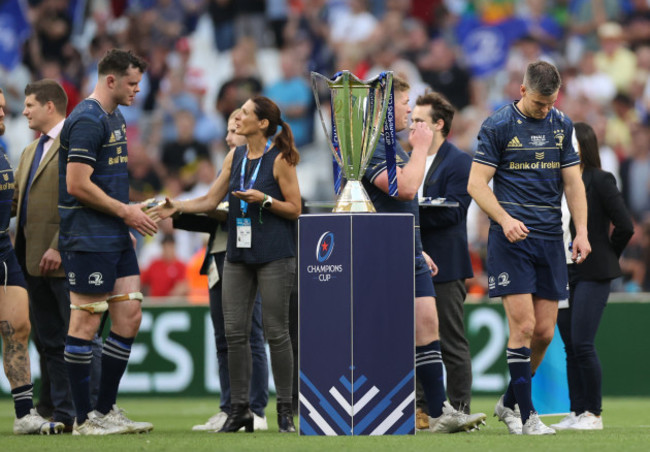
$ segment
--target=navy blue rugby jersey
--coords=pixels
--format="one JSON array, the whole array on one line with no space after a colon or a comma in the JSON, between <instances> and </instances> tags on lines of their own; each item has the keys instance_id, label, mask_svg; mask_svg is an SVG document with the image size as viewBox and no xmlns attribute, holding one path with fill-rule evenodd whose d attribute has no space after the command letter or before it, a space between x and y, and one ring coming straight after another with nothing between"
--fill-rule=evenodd
<instances>
[{"instance_id":1,"label":"navy blue rugby jersey","mask_svg":"<svg viewBox=\"0 0 650 452\"><path fill-rule=\"evenodd\" d=\"M11 250L12 246L9 234L9 225L11 217L11 213L12 201L14 193L15 185L14 173L4 148L0 145L0 261L4 261Z\"/></svg>"},{"instance_id":2,"label":"navy blue rugby jersey","mask_svg":"<svg viewBox=\"0 0 650 452\"><path fill-rule=\"evenodd\" d=\"M497 168L493 180L493 191L501 206L514 218L522 221L529 230L531 237L546 238L562 238L561 210L561 199L563 191L561 169L580 163L580 159L572 144L573 124L571 120L556 108L552 108L547 117L541 120L527 117L513 103L503 107L484 121L478 136L479 144L473 161ZM499 225L491 219L491 228L501 229Z\"/></svg>"},{"instance_id":3,"label":"navy blue rugby jersey","mask_svg":"<svg viewBox=\"0 0 650 452\"><path fill-rule=\"evenodd\" d=\"M68 194L66 184L67 162L80 162L94 167L91 180L109 196L127 204L129 200L129 189L127 167L128 158L125 120L118 109L108 114L95 99L84 99L73 111L65 121L60 137L61 145L59 153L59 211L61 219L59 239L60 251L116 252L132 246L128 228L122 219L99 211L84 205L74 197Z\"/></svg>"},{"instance_id":4,"label":"navy blue rugby jersey","mask_svg":"<svg viewBox=\"0 0 650 452\"><path fill-rule=\"evenodd\" d=\"M374 185L374 181L377 176L387 169L385 142L381 135L374 153L369 163L363 178L362 182L377 212L390 213L409 213L414 215L415 237L415 274L430 272L422 255L423 248L421 241L419 217L419 202L417 197L410 201L402 201L392 197ZM410 158L408 154L397 141L396 146L396 160L397 164L400 168L406 165Z\"/></svg>"}]
</instances>

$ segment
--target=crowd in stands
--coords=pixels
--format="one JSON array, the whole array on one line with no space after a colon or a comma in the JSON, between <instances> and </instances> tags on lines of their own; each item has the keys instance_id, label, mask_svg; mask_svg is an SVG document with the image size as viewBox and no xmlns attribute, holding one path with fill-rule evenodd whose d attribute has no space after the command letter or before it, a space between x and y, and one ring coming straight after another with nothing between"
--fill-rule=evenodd
<instances>
[{"instance_id":1,"label":"crowd in stands","mask_svg":"<svg viewBox=\"0 0 650 452\"><path fill-rule=\"evenodd\" d=\"M537 59L552 62L561 70L563 86L556 106L574 120L589 123L597 132L604 169L614 174L635 222L635 234L621 259L625 277L616 283L613 290L629 292L650 291L650 0L120 0L11 0L0 4L0 23L14 35L0 44L0 85L7 99L7 130L3 144L15 165L23 148L35 138L22 115L25 85L32 80L49 77L60 81L69 97L68 112L95 86L97 60L111 47L129 48L150 62L134 106L121 109L127 121L132 202L155 197L191 198L207 191L225 156L226 118L254 94L264 94L278 103L293 131L302 159L297 169L303 197L308 201L332 199L331 156L312 94L309 74L311 70L329 76L345 68L364 80L390 69L407 80L412 87L411 100L430 89L443 93L458 110L448 139L470 155L476 150L476 136L482 121L498 108L519 98L519 88L526 64ZM166 284L150 284L151 295L165 289L177 296L193 292L191 279L176 281L177 275L203 256L204 238L197 234L172 230L170 225L154 239L138 240L140 267L162 266L170 277ZM468 225L476 277L470 283L470 293L483 297L486 285L481 269L485 258L488 220L473 202Z\"/></svg>"}]
</instances>

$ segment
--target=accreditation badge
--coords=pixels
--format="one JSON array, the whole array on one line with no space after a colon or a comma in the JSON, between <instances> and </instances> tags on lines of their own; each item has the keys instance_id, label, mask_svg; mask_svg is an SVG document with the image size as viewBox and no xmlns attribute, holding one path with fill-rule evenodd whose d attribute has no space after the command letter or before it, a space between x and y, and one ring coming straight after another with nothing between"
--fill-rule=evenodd
<instances>
[{"instance_id":1,"label":"accreditation badge","mask_svg":"<svg viewBox=\"0 0 650 452\"><path fill-rule=\"evenodd\" d=\"M214 255L210 255L209 260L209 264L207 273L208 279L208 284L209 288L212 288L219 282L220 278Z\"/></svg>"},{"instance_id":2,"label":"accreditation badge","mask_svg":"<svg viewBox=\"0 0 650 452\"><path fill-rule=\"evenodd\" d=\"M236 221L236 244L237 248L251 248L252 240L252 233L251 218L237 218Z\"/></svg>"}]
</instances>

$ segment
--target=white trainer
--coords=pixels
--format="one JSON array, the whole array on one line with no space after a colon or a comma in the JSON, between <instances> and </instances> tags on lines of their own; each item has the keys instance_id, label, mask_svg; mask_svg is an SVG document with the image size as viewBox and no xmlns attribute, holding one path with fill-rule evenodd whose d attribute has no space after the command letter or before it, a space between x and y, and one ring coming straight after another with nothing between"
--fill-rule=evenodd
<instances>
[{"instance_id":1,"label":"white trainer","mask_svg":"<svg viewBox=\"0 0 650 452\"><path fill-rule=\"evenodd\" d=\"M128 429L122 425L117 425L107 422L106 416L102 416L98 412L94 411L88 414L88 417L85 422L78 426L76 419L73 426L72 435L79 436L98 436L118 434L128 433Z\"/></svg>"},{"instance_id":2,"label":"white trainer","mask_svg":"<svg viewBox=\"0 0 650 452\"><path fill-rule=\"evenodd\" d=\"M556 433L554 429L546 426L540 419L538 413L531 412L530 416L524 424L522 430L522 435L553 435Z\"/></svg>"},{"instance_id":3,"label":"white trainer","mask_svg":"<svg viewBox=\"0 0 650 452\"><path fill-rule=\"evenodd\" d=\"M267 421L266 416L262 417L259 416L253 412L253 423L254 431L259 431L263 430L264 431L268 430L268 425ZM238 430L240 431L244 431L246 427L242 427Z\"/></svg>"},{"instance_id":4,"label":"white trainer","mask_svg":"<svg viewBox=\"0 0 650 452\"><path fill-rule=\"evenodd\" d=\"M193 426L191 431L217 431L221 429L227 419L228 415L225 411L220 411L208 419L206 423Z\"/></svg>"},{"instance_id":5,"label":"white trainer","mask_svg":"<svg viewBox=\"0 0 650 452\"><path fill-rule=\"evenodd\" d=\"M485 424L486 415L482 413L478 413L469 415L455 409L446 401L443 404L442 416L435 418L429 417L429 431L433 433L454 433L464 431L469 432L478 429L481 424Z\"/></svg>"},{"instance_id":6,"label":"white trainer","mask_svg":"<svg viewBox=\"0 0 650 452\"><path fill-rule=\"evenodd\" d=\"M550 427L556 430L564 430L571 429L571 426L577 421L578 417L579 416L576 416L575 412L569 412L571 413L566 416L559 422L555 424L550 425Z\"/></svg>"},{"instance_id":7,"label":"white trainer","mask_svg":"<svg viewBox=\"0 0 650 452\"><path fill-rule=\"evenodd\" d=\"M14 420L13 433L17 435L36 434L41 434L45 435L62 433L64 428L64 424L60 422L51 422L39 415L36 409L32 408L29 414Z\"/></svg>"},{"instance_id":8,"label":"white trainer","mask_svg":"<svg viewBox=\"0 0 650 452\"><path fill-rule=\"evenodd\" d=\"M505 406L503 402L504 396L502 395L496 405L494 410L494 414L498 419L500 421L505 423L507 427L510 434L522 434L522 422L520 413L517 405L515 404L515 410Z\"/></svg>"},{"instance_id":9,"label":"white trainer","mask_svg":"<svg viewBox=\"0 0 650 452\"><path fill-rule=\"evenodd\" d=\"M261 417L253 413L254 421L254 430L257 431L267 431L268 429L268 425L266 416Z\"/></svg>"},{"instance_id":10,"label":"white trainer","mask_svg":"<svg viewBox=\"0 0 650 452\"><path fill-rule=\"evenodd\" d=\"M597 416L592 413L588 411L586 411L578 416L575 423L570 426L569 429L574 430L603 430L603 422L601 416Z\"/></svg>"},{"instance_id":11,"label":"white trainer","mask_svg":"<svg viewBox=\"0 0 650 452\"><path fill-rule=\"evenodd\" d=\"M122 427L126 429L126 433L147 433L153 430L153 424L146 422L137 422L130 419L126 416L124 410L117 407L117 405L113 405L112 410L104 416L104 421L109 424L119 427Z\"/></svg>"}]
</instances>

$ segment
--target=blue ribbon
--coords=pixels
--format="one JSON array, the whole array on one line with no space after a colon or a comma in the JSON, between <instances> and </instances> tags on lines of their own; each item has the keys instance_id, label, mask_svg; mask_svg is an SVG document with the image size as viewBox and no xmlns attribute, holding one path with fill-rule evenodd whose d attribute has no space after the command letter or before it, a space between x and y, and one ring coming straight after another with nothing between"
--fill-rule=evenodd
<instances>
[{"instance_id":1,"label":"blue ribbon","mask_svg":"<svg viewBox=\"0 0 650 452\"><path fill-rule=\"evenodd\" d=\"M388 103L385 120L383 126L383 134L385 142L386 160L389 188L388 194L392 197L398 197L396 153L396 141L395 118L394 91L392 85L388 97ZM380 81L382 81L385 91L386 77L386 72L380 73Z\"/></svg>"},{"instance_id":2,"label":"blue ribbon","mask_svg":"<svg viewBox=\"0 0 650 452\"><path fill-rule=\"evenodd\" d=\"M341 161L341 154L336 125L334 118L334 104L332 99L330 99L330 103L331 107L330 110L331 114L332 134L331 140L334 150ZM341 190L341 175L342 171L334 155L332 157L334 186L336 195L339 195ZM332 76L331 80L334 80L339 77L343 72L339 71Z\"/></svg>"},{"instance_id":3,"label":"blue ribbon","mask_svg":"<svg viewBox=\"0 0 650 452\"><path fill-rule=\"evenodd\" d=\"M334 106L332 102L331 109L332 137L331 139L334 150L338 156L341 161L341 154L336 125L334 118ZM332 157L334 186L336 195L339 195L341 190L341 175L342 171L334 155Z\"/></svg>"},{"instance_id":4,"label":"blue ribbon","mask_svg":"<svg viewBox=\"0 0 650 452\"><path fill-rule=\"evenodd\" d=\"M240 191L245 191L251 189L256 181L261 163L264 156L268 151L273 142L272 138L268 138L264 151L258 162L256 167L252 174L247 187L245 185L245 172L247 163L248 149L242 161L240 176ZM240 207L242 214L242 216L246 216L247 211L248 207L248 203L242 199L240 199Z\"/></svg>"}]
</instances>

